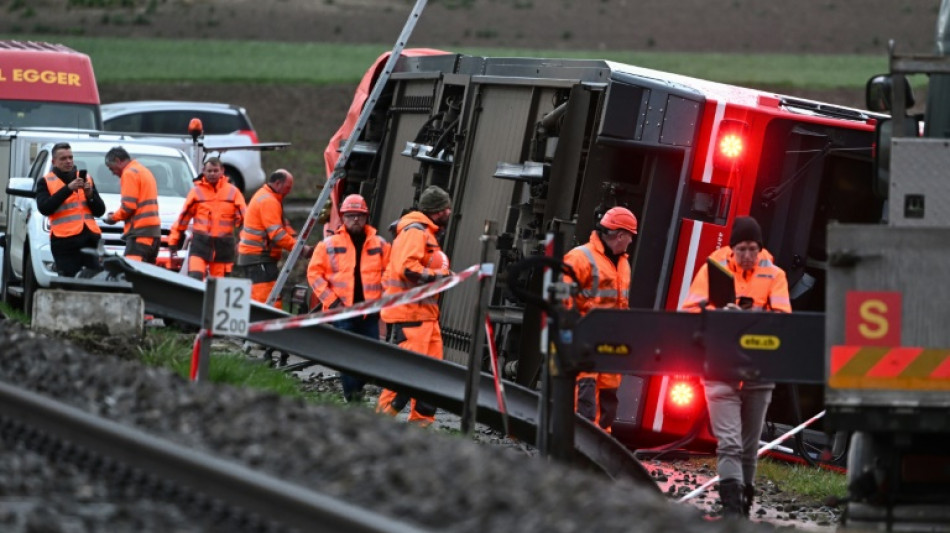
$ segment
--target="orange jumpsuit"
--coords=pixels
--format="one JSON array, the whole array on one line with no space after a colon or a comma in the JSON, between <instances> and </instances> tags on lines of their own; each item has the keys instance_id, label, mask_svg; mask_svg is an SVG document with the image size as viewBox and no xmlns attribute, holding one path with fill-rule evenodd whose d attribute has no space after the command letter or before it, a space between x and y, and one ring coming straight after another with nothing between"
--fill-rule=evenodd
<instances>
[{"instance_id":1,"label":"orange jumpsuit","mask_svg":"<svg viewBox=\"0 0 950 533\"><path fill-rule=\"evenodd\" d=\"M121 206L112 216L115 221L125 221L124 231L126 240L125 258L155 264L159 250L161 234L161 222L159 216L158 196L155 178L150 171L136 160L132 160L121 172L120 184Z\"/></svg>"},{"instance_id":2,"label":"orange jumpsuit","mask_svg":"<svg viewBox=\"0 0 950 533\"><path fill-rule=\"evenodd\" d=\"M607 257L604 244L595 230L587 244L575 248L564 255L564 262L572 267L580 284L580 294L575 298L579 314L586 315L592 308L614 308L625 309L629 307L629 287L631 276L628 254L624 253L617 256L616 264ZM618 374L587 372L581 372L578 376L576 396L576 410L583 416L593 421L608 431L616 415L618 401L617 393L622 377Z\"/></svg>"},{"instance_id":3,"label":"orange jumpsuit","mask_svg":"<svg viewBox=\"0 0 950 533\"><path fill-rule=\"evenodd\" d=\"M244 225L239 236L237 265L245 268L245 272L252 281L252 289L251 298L256 301L265 302L270 294L279 275L277 264L284 250L291 251L296 244L296 234L283 214L282 197L275 192L269 184L265 184L254 195L248 204ZM283 307L279 296L273 304L279 308Z\"/></svg>"},{"instance_id":4,"label":"orange jumpsuit","mask_svg":"<svg viewBox=\"0 0 950 533\"><path fill-rule=\"evenodd\" d=\"M236 187L229 183L226 177L221 178L213 185L202 177L188 195L179 218L172 230L169 239L169 247L178 246L191 220L195 219L192 229L192 243L189 250L188 275L196 279L203 280L208 270L212 276L222 277L231 271L235 254L234 230L242 224L245 215L246 205L242 194Z\"/></svg>"},{"instance_id":5,"label":"orange jumpsuit","mask_svg":"<svg viewBox=\"0 0 950 533\"><path fill-rule=\"evenodd\" d=\"M431 282L451 274L436 238L439 227L421 212L413 211L402 217L397 225L389 262L383 277L383 288L386 295L404 291L419 285ZM439 359L443 359L443 347L439 319L438 297L433 297L419 302L382 310L381 317L387 323L393 325L393 340L402 348ZM436 408L413 399L409 421L425 426L433 423ZM392 405L397 396L394 391L384 390L378 400L377 411L395 415L399 412Z\"/></svg>"}]
</instances>

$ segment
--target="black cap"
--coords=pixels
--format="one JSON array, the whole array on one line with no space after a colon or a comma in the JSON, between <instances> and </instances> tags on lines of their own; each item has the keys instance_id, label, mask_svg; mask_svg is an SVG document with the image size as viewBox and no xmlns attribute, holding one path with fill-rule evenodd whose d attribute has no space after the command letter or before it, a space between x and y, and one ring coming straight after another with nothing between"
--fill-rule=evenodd
<instances>
[{"instance_id":1,"label":"black cap","mask_svg":"<svg viewBox=\"0 0 950 533\"><path fill-rule=\"evenodd\" d=\"M757 221L752 217L744 216L735 218L729 242L730 247L734 247L739 243L747 241L753 241L759 244L760 247L763 247L762 231Z\"/></svg>"}]
</instances>

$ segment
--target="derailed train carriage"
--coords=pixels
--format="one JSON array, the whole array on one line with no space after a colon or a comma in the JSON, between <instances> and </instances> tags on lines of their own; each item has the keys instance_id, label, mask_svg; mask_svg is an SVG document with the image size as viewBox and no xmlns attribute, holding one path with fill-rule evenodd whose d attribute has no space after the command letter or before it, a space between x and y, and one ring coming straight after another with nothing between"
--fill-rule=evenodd
<instances>
[{"instance_id":1,"label":"derailed train carriage","mask_svg":"<svg viewBox=\"0 0 950 533\"><path fill-rule=\"evenodd\" d=\"M869 112L606 61L475 57L428 50L406 52L398 61L333 197L359 192L371 203L371 222L383 229L414 204L423 188L434 183L448 190L453 198L453 214L442 242L454 268L478 263L485 220L496 220L502 229L493 259L497 268L489 311L508 378L529 386L536 385L542 360L539 348L540 312L513 298L508 286L540 290L538 277L508 279L507 266L543 252L545 234L556 227L564 236L566 249L585 241L601 215L613 205L629 207L639 218L639 231L630 247L630 307L673 310L685 297L691 278L708 254L725 243L735 216L752 215L762 223L766 245L788 276L794 310L823 311L826 270L825 243L827 222L876 223L882 216L887 184L874 177L873 152L876 122L884 117ZM699 446L714 442L705 424L705 407L698 379L672 376L624 376L614 434L633 447L656 445L691 435ZM477 286L462 284L443 298L441 318L446 358L463 364L469 358ZM769 418L785 425L821 409L821 388L791 387L778 389ZM358 111L386 56L367 72L350 112ZM334 153L349 132L345 123L327 149L331 168Z\"/></svg>"}]
</instances>

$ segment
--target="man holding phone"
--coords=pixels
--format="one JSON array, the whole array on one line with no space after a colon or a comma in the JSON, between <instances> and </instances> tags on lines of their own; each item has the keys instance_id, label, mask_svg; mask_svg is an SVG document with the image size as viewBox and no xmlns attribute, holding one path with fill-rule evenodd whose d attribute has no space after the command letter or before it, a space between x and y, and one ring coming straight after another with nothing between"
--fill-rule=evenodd
<instances>
[{"instance_id":1,"label":"man holding phone","mask_svg":"<svg viewBox=\"0 0 950 533\"><path fill-rule=\"evenodd\" d=\"M52 170L36 183L36 201L39 212L49 218L51 250L58 274L62 276L73 277L84 267L99 270L98 258L94 255L82 253L83 248L96 248L101 238L101 232L94 218L102 216L105 211L105 205L86 170L75 169L73 154L69 143L57 143L52 150Z\"/></svg>"},{"instance_id":2,"label":"man holding phone","mask_svg":"<svg viewBox=\"0 0 950 533\"><path fill-rule=\"evenodd\" d=\"M735 217L728 245L716 250L698 270L680 310L698 312L705 308L719 308L737 311L779 312L788 313L792 311L785 272L773 262L773 256L764 248L762 229L754 218L747 216ZM749 517L755 494L754 482L757 464L757 451L764 421L775 383L762 381L745 381L731 382L704 380L704 390L712 429L717 441L717 470L720 478L719 492L723 515ZM714 296L713 285L725 283L734 284L727 298L723 298L724 289L718 290L719 296Z\"/></svg>"}]
</instances>

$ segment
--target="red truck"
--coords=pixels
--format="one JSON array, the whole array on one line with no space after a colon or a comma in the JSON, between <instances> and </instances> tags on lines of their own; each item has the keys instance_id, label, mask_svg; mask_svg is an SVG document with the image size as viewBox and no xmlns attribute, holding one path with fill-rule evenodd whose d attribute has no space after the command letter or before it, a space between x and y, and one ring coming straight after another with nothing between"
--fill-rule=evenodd
<instances>
[{"instance_id":1,"label":"red truck","mask_svg":"<svg viewBox=\"0 0 950 533\"><path fill-rule=\"evenodd\" d=\"M59 44L27 41L0 41L0 128L51 127L98 130L102 128L99 94L90 58L86 55Z\"/></svg>"}]
</instances>

